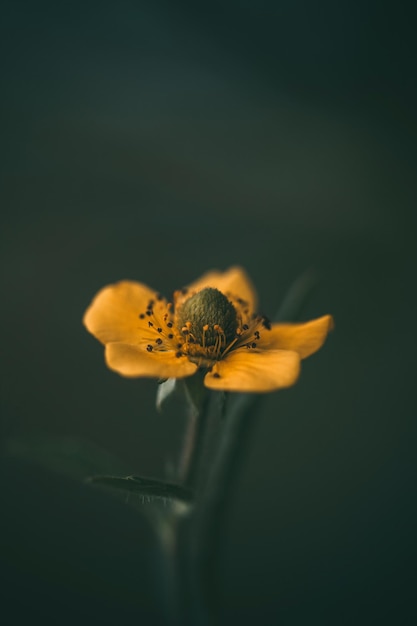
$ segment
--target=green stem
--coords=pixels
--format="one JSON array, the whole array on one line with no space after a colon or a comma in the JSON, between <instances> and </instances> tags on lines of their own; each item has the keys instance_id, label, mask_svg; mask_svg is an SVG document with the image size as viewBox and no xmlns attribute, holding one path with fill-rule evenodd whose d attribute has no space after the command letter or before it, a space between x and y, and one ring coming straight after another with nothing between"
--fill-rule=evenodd
<instances>
[{"instance_id":1,"label":"green stem","mask_svg":"<svg viewBox=\"0 0 417 626\"><path fill-rule=\"evenodd\" d=\"M178 472L180 480L185 487L195 488L198 478L201 455L201 451L204 444L204 436L206 428L208 407L208 394L203 383L204 373L198 372L191 378L183 381L185 395L186 395L188 411L188 418L183 446L180 458Z\"/></svg>"},{"instance_id":2,"label":"green stem","mask_svg":"<svg viewBox=\"0 0 417 626\"><path fill-rule=\"evenodd\" d=\"M179 467L179 476L184 486L198 488L195 503L189 515L179 515L174 507L170 525L174 540L171 544L171 570L172 582L176 585L181 616L181 626L207 626L215 624L218 592L216 575L225 519L253 422L252 416L261 396L254 394L237 394L232 397L223 420L221 431L208 466L208 471L201 481L201 457L208 433L206 429L209 403L203 383L204 374L200 373L184 381L189 407L189 415L187 429ZM316 282L313 274L309 272L294 283L276 316L275 321L295 319Z\"/></svg>"},{"instance_id":3,"label":"green stem","mask_svg":"<svg viewBox=\"0 0 417 626\"><path fill-rule=\"evenodd\" d=\"M171 623L180 626L198 626L205 623L204 609L189 596L193 595L193 574L189 566L189 528L193 505L187 510L179 503L174 503L170 509L170 514L164 519L165 525L160 526L160 537L165 556L165 578L166 584L165 595L172 608ZM201 464L207 431L207 420L209 408L209 394L203 383L204 375L201 371L192 377L181 381L187 404L187 420L183 445L179 460L177 476L183 487L195 491L199 484L201 468Z\"/></svg>"},{"instance_id":4,"label":"green stem","mask_svg":"<svg viewBox=\"0 0 417 626\"><path fill-rule=\"evenodd\" d=\"M256 405L259 401L259 396L253 395L239 395L231 406L226 417L212 468L204 491L197 501L192 520L190 554L191 565L194 572L195 595L199 604L206 606L207 612L211 619L209 623L213 623L217 612L219 591L217 578L218 560L221 553L221 543L225 518L232 496L242 460L245 455L250 434L254 423L252 419Z\"/></svg>"},{"instance_id":5,"label":"green stem","mask_svg":"<svg viewBox=\"0 0 417 626\"><path fill-rule=\"evenodd\" d=\"M203 489L196 502L190 534L190 555L191 565L194 575L193 580L195 596L199 605L205 604L210 614L215 616L218 593L216 575L225 519L232 496L239 471L253 425L252 417L261 396L254 394L240 394L234 395L226 413L223 427L208 477ZM310 271L300 277L292 286L274 318L276 322L296 319L317 282L315 274Z\"/></svg>"}]
</instances>

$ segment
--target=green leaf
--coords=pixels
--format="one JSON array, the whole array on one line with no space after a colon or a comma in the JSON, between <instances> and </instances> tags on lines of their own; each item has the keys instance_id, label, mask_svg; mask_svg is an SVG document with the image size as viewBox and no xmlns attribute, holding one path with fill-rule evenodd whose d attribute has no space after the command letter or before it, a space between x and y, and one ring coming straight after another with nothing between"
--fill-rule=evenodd
<instances>
[{"instance_id":1,"label":"green leaf","mask_svg":"<svg viewBox=\"0 0 417 626\"><path fill-rule=\"evenodd\" d=\"M157 498L178 500L190 505L194 498L193 492L189 489L177 484L136 476L128 476L122 477L102 475L94 476L87 479L89 483L106 487L118 490L123 490L131 493L135 493L146 498Z\"/></svg>"},{"instance_id":2,"label":"green leaf","mask_svg":"<svg viewBox=\"0 0 417 626\"><path fill-rule=\"evenodd\" d=\"M107 451L90 442L71 437L47 436L32 436L34 437L11 438L5 442L5 455L35 463L51 471L62 474L82 481L88 476L95 473L126 473L126 468L122 462Z\"/></svg>"},{"instance_id":3,"label":"green leaf","mask_svg":"<svg viewBox=\"0 0 417 626\"><path fill-rule=\"evenodd\" d=\"M276 314L273 319L274 322L289 321L294 321L298 319L301 313L303 308L317 286L319 279L318 274L312 269L307 270L295 280L286 294Z\"/></svg>"}]
</instances>

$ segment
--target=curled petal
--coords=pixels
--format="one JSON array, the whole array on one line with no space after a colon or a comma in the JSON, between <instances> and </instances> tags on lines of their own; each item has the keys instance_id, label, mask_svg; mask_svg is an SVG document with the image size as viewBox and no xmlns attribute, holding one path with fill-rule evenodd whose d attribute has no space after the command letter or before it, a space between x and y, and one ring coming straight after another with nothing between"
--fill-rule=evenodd
<instances>
[{"instance_id":1,"label":"curled petal","mask_svg":"<svg viewBox=\"0 0 417 626\"><path fill-rule=\"evenodd\" d=\"M244 349L240 349L232 352L223 360L215 364L211 372L207 373L204 382L205 386L212 389L236 392L267 392L291 386L295 383L299 375L300 367L300 358L297 352L282 350L259 351Z\"/></svg>"},{"instance_id":2,"label":"curled petal","mask_svg":"<svg viewBox=\"0 0 417 626\"><path fill-rule=\"evenodd\" d=\"M256 310L257 302L257 298L256 291L251 281L242 267L234 266L223 272L214 270L206 273L199 279L188 285L188 292L181 301L187 298L191 292L196 292L208 287L215 288L225 294L229 292L231 295L246 301L250 310L252 311Z\"/></svg>"},{"instance_id":3,"label":"curled petal","mask_svg":"<svg viewBox=\"0 0 417 626\"><path fill-rule=\"evenodd\" d=\"M104 344L111 342L137 343L140 338L140 331L144 324L139 318L139 314L144 312L150 300L155 299L156 293L145 285L134 281L122 281L105 287L99 291L86 311L82 320L88 331Z\"/></svg>"},{"instance_id":4,"label":"curled petal","mask_svg":"<svg viewBox=\"0 0 417 626\"><path fill-rule=\"evenodd\" d=\"M140 347L123 343L110 343L106 345L105 354L106 362L109 368L126 377L174 378L181 378L189 376L196 372L197 366L184 357L177 358L174 351L158 351L148 352Z\"/></svg>"},{"instance_id":5,"label":"curled petal","mask_svg":"<svg viewBox=\"0 0 417 626\"><path fill-rule=\"evenodd\" d=\"M296 324L273 324L271 330L262 332L261 342L259 344L262 349L283 350L287 350L296 351L302 360L318 350L324 343L328 334L333 328L333 319L331 315L326 315L306 323Z\"/></svg>"}]
</instances>

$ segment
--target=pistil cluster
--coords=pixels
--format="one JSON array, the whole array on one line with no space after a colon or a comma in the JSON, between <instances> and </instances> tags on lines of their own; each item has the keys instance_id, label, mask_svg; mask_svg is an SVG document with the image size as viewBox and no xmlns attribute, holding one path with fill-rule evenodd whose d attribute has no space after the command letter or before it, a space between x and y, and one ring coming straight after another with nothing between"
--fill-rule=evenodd
<instances>
[{"instance_id":1,"label":"pistil cluster","mask_svg":"<svg viewBox=\"0 0 417 626\"><path fill-rule=\"evenodd\" d=\"M245 347L252 350L256 350L263 331L271 328L268 318L250 313L247 302L230 294L224 294L215 288L205 288L188 296L186 290L174 292L173 303L167 303L159 294L148 302L147 309L138 315L141 320L147 320L147 331L142 338L147 343L146 348L148 352L174 350L177 357L185 356L200 368L210 370L214 363L225 357L230 350Z\"/></svg>"}]
</instances>

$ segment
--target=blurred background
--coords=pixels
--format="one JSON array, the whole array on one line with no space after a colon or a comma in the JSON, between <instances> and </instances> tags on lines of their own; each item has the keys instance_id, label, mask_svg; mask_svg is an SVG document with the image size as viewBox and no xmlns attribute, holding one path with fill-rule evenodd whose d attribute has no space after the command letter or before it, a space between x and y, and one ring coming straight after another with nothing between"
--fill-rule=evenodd
<instances>
[{"instance_id":1,"label":"blurred background","mask_svg":"<svg viewBox=\"0 0 417 626\"><path fill-rule=\"evenodd\" d=\"M220 575L222 602L220 624L251 623L297 625L414 624L416 429L415 396L415 264L416 86L413 21L407 5L354 2L251 2L123 1L116 3L6 2L2 10L2 147L1 306L2 340L1 401L3 454L1 480L1 561L3 612L10 612L9 624L38 617L45 623L163 624L156 590L153 536L146 519L120 501L54 469L54 459L35 459L16 443L13 455L7 442L58 437L118 458L128 473L163 478L167 463L176 461L182 440L182 416L155 411L155 381L123 379L105 368L102 347L81 326L82 314L99 287L122 278L137 279L166 294L210 269L244 265L257 288L263 311L272 316L291 284L306 270L315 269L321 282L303 311L302 320L332 312L337 324L324 349L303 364L302 378L294 388L264 397L259 412L228 516Z\"/></svg>"}]
</instances>

